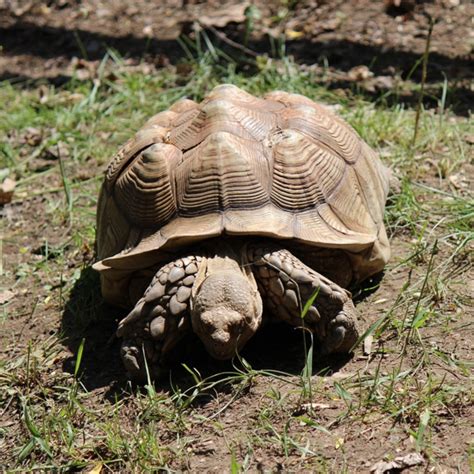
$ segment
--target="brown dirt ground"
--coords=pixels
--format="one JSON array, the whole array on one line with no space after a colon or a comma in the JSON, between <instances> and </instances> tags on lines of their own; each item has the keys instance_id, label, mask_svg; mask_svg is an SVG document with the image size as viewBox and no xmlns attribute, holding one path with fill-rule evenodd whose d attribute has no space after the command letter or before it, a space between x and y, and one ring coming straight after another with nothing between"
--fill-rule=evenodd
<instances>
[{"instance_id":1,"label":"brown dirt ground","mask_svg":"<svg viewBox=\"0 0 474 474\"><path fill-rule=\"evenodd\" d=\"M451 103L447 104L463 115L473 108L474 94L472 87L472 48L474 39L471 21L474 14L474 5L470 1L448 0L423 1L404 0L398 8L392 5L401 2L364 0L352 1L305 0L297 2L252 2L259 7L260 17L253 21L248 44L251 54L271 54L271 42L284 37L287 54L293 55L298 62L314 67L326 66L322 79L332 88L345 88L357 82L369 95L380 95L392 87L394 82L408 78L419 80L421 67L410 75L412 68L424 51L428 29L428 16L435 22L431 43L427 83L432 83L432 95L440 97L440 82L449 77ZM184 52L177 40L180 34L192 36L197 23L207 30L211 39L217 46L235 53L241 51L228 44L230 39L242 44L245 34L245 9L251 2L199 1L171 0L159 2L136 1L80 0L0 0L0 78L27 84L29 79L43 79L58 84L67 81L78 68L88 70L90 64L101 60L109 47L132 61L144 60L157 67L182 61ZM366 78L354 67L368 65L373 77ZM408 94L396 100L413 103L413 97Z\"/></svg>"},{"instance_id":2,"label":"brown dirt ground","mask_svg":"<svg viewBox=\"0 0 474 474\"><path fill-rule=\"evenodd\" d=\"M427 23L423 10L437 20L432 41L429 80L435 82L447 74L455 91L451 106L460 114L466 114L473 106L471 50L473 37L471 23L473 4L451 0L420 3L414 10L403 11L392 8L388 14L383 1L300 2L285 19L277 21L279 2L262 2L263 19L255 28L248 48L261 53L269 51L268 35L287 34L287 51L300 62L311 66L326 58L331 72L329 87L343 88L353 83L350 72L356 66L368 63L375 77L405 78L422 53L426 41ZM173 1L154 3L138 0L134 2L103 0L29 2L3 0L0 4L0 78L29 87L31 78L63 84L77 68L77 57L91 63L100 60L108 47L113 47L126 58L145 60L156 67L181 61L182 53L175 39L182 32L192 32L191 22L197 19L225 34L227 39L242 39L242 8L231 9L215 1L199 2ZM92 261L93 251L87 246L79 248L71 241L63 259L54 265L54 272L29 275L27 287L15 288L17 296L8 307L16 316L0 334L1 357L14 357L24 353L29 341L44 340L69 321L57 320L67 304L56 291L51 297L51 289L62 287L60 272L68 275ZM385 444L398 445L400 452L413 451L409 437L392 426L390 418L375 420L356 420L349 433L336 420L343 407L340 402L325 400L326 408L321 408L320 419L324 425L334 420L334 435L343 440L343 445L327 445L328 439L315 429L314 440L320 439L325 454L335 456L329 471L336 472L344 462L349 472L362 472L387 453ZM3 214L10 237L3 247L4 268L14 268L43 258L41 244L46 240L51 244L63 242L68 230L60 223L45 222L41 217L50 203L46 195L14 202ZM117 312L116 319L89 329L83 382L89 390L95 390L97 399L112 398L124 384L123 374L114 361L118 360L118 343L106 344L121 314ZM303 357L289 346L287 333L281 334L276 330L253 341L245 355L255 368L262 367L299 372ZM452 459L459 459L473 435L473 407L460 406L456 424L452 423L454 413L446 413L439 426L438 458L450 473L457 468ZM222 456L228 457L227 440L209 424L203 426L196 420L188 434L195 440L189 465L174 465L175 469L222 471ZM239 441L261 411L267 387L257 383L218 418L230 439ZM400 290L407 275L390 272L373 297L368 297L357 306L362 314L369 314L369 323L390 306L392 296ZM289 471L302 467L299 453L284 460L267 446L262 446L255 451L256 470ZM459 358L471 359L473 334L466 331L443 339L442 332L433 330L433 343L441 345L446 352L455 351ZM332 362L336 373L354 372L367 366L367 359L359 355L344 367L344 361ZM72 340L57 357L56 368L70 370L77 341ZM412 243L403 235L394 235L394 255L406 255ZM211 415L232 396L223 392L219 399L206 404L200 414ZM473 309L466 306L464 314L457 315L459 327L473 319ZM216 8L228 13L229 23L223 26L214 17ZM44 181L45 188L62 186L57 177ZM297 421L290 427L290 434L298 439L301 429ZM100 304L100 296L96 293L88 304ZM209 361L201 354L203 370L209 369ZM297 398L286 387L280 387L290 397ZM102 305L104 313L111 314L114 310ZM321 382L331 384L335 378L327 377ZM377 311L367 310L378 300ZM474 278L472 272L465 277L472 282ZM258 351L265 344L265 355ZM375 90L368 84L367 94ZM28 250L19 253L21 246Z\"/></svg>"},{"instance_id":3,"label":"brown dirt ground","mask_svg":"<svg viewBox=\"0 0 474 474\"><path fill-rule=\"evenodd\" d=\"M253 460L250 468L259 472L314 472L319 470L312 455L303 456L295 449L286 457L282 456L282 448L269 430L254 430L264 409L271 409L271 424L282 431L290 413L295 413L295 418L288 428L288 435L304 446L310 433L311 448L330 460L320 468L322 472L340 472L343 467L349 472L367 472L374 463L394 454L404 454L415 450L413 441L389 416L374 417L369 409L365 417L359 412L354 413L352 421L339 423L338 418L347 408L344 401L331 398L333 382L356 373L373 373L379 363L388 374L398 363L395 340L389 337L379 341L388 354L366 357L359 352L351 360L344 358L316 359L314 372L329 367L328 377L320 377L315 420L323 426L331 426L331 437L315 429L309 430L296 416L301 414L299 390L272 379L271 386L285 397L285 403L268 406L268 386L264 379L257 380L211 423L203 423L199 417L212 417L236 396L229 390L220 391L198 404L197 416L191 415L186 422L186 438L190 445L187 459L180 458L171 464L172 469L194 472L216 472L229 469L229 445L238 446L237 459L245 459L249 432L262 437L252 446ZM63 330L67 336L63 352L57 353L52 370L72 372L78 343L74 330L82 324L72 319L78 312L74 294L75 290L83 297L77 286L67 302L61 300L58 289L61 285L59 273L69 276L73 270L91 262L92 254L89 248L73 248L66 251L67 261L55 263L50 274L30 275L27 287L13 288L18 293L7 309L16 317L8 319L8 326L0 335L1 357L16 358L26 353L28 345L34 346ZM97 323L86 328L86 340L81 381L92 395L87 398L87 406L106 403L126 393L126 381L119 363L119 343L109 340L124 312L101 303L96 275L85 269L85 279L95 279L97 289L79 309L86 314L92 305L100 305ZM465 456L474 435L474 406L461 401L443 412L434 413L439 418L431 441L436 450L436 472L466 472ZM31 265L31 258L42 258L36 243L47 241L52 245L63 240L64 228L37 219L49 203L46 198L36 198L11 207L9 225L29 252L18 254L19 242L6 242L4 250L4 266L12 268L22 263ZM243 354L254 369L276 370L298 375L304 363L300 333L289 334L287 327L265 329L249 343ZM474 308L465 305L461 314L453 304L452 315L457 327L465 329L445 335L442 328L434 327L424 333L424 343L435 345L458 360L472 360L474 333L472 327ZM358 302L357 307L366 328L389 309L407 278L405 269L399 272L387 272L376 292ZM230 365L213 361L194 340L182 343L181 360L198 369L203 376L230 369ZM411 243L404 235L393 235L392 240L393 266L410 253ZM445 366L439 365L439 375L447 383L459 383L458 374L450 375ZM174 383L186 387L190 379L177 366L174 370ZM138 407L125 398L131 413L120 421L125 424L139 416ZM164 425L159 437L165 445L173 439L168 426ZM418 418L412 412L404 422L416 429ZM8 438L15 439L22 427L14 422ZM414 346L406 363L408 368L417 358L417 350ZM468 281L474 281L473 269L463 276ZM165 392L171 388L164 381L160 388ZM468 299L470 288L460 290ZM421 265L415 273L422 274L426 267ZM18 417L13 414L13 418L3 419L9 424ZM447 255L440 254L436 261L442 261ZM420 385L424 383L424 374L420 374ZM443 315L449 317L449 308Z\"/></svg>"}]
</instances>

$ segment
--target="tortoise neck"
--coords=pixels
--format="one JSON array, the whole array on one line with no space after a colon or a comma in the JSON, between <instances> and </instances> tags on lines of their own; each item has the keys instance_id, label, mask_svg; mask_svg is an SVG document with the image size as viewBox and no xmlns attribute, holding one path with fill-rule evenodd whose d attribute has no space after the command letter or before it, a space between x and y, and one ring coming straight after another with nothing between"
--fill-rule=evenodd
<instances>
[{"instance_id":1,"label":"tortoise neck","mask_svg":"<svg viewBox=\"0 0 474 474\"><path fill-rule=\"evenodd\" d=\"M207 255L207 262L208 272L231 270L239 270L246 261L244 257L245 249L245 243L239 239L230 239L221 238L208 241L204 244L205 252Z\"/></svg>"}]
</instances>

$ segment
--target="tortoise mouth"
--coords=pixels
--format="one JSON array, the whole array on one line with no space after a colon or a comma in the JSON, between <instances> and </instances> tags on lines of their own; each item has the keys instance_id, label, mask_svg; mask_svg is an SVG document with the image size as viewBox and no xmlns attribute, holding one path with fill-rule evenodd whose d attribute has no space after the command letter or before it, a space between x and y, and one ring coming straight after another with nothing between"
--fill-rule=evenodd
<instances>
[{"instance_id":1,"label":"tortoise mouth","mask_svg":"<svg viewBox=\"0 0 474 474\"><path fill-rule=\"evenodd\" d=\"M194 314L192 318L193 329L199 337L210 355L219 360L228 360L235 356L236 354L253 335L258 327L258 325L252 323L252 318L247 317L236 311L223 307L217 307L199 314Z\"/></svg>"}]
</instances>

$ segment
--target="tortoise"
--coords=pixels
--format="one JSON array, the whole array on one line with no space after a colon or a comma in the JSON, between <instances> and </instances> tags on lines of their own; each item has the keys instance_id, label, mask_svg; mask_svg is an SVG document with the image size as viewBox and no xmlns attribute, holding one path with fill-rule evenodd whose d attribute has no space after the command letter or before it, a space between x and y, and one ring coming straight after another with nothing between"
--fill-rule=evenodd
<instances>
[{"instance_id":1,"label":"tortoise","mask_svg":"<svg viewBox=\"0 0 474 474\"><path fill-rule=\"evenodd\" d=\"M383 222L384 209L391 174L374 152L351 127L328 108L300 95L279 91L257 98L233 85L216 86L200 104L185 98L153 117L119 151L107 168L98 204L96 246L98 261L93 267L100 272L102 295L107 302L133 310L119 323L117 334L122 339L121 356L129 377L144 378L147 369L154 378L162 373L170 352L187 333L196 333L212 357L222 360L232 358L266 321L281 321L297 327L304 326L314 334L319 348L323 353L350 352L358 338L357 315L348 287L382 270L389 257L390 250ZM302 319L302 307L314 293L316 297Z\"/></svg>"}]
</instances>

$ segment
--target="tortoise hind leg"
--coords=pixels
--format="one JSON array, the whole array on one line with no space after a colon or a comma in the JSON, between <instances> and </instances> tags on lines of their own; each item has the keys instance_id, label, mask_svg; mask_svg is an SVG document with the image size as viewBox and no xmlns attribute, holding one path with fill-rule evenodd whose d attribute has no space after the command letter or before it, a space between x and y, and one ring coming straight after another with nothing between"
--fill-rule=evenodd
<instances>
[{"instance_id":1,"label":"tortoise hind leg","mask_svg":"<svg viewBox=\"0 0 474 474\"><path fill-rule=\"evenodd\" d=\"M330 280L304 264L289 251L277 246L255 246L248 247L248 257L253 266L255 276L266 305L275 317L294 326L303 326L301 315L304 304L317 291L317 296L308 311L304 319L304 325L312 331L317 337L324 353L340 352L349 352L359 336L356 327L357 314L353 304L350 293Z\"/></svg>"},{"instance_id":2,"label":"tortoise hind leg","mask_svg":"<svg viewBox=\"0 0 474 474\"><path fill-rule=\"evenodd\" d=\"M189 305L191 290L196 278L201 260L200 256L191 256L175 260L160 268L150 283L143 296L128 315L120 322L117 332L117 336L123 338L121 353L122 359L127 371L132 378L146 380L147 368L152 378L156 378L161 374L167 353L191 330L189 318Z\"/></svg>"}]
</instances>

